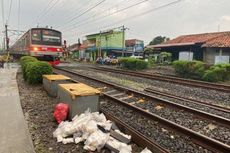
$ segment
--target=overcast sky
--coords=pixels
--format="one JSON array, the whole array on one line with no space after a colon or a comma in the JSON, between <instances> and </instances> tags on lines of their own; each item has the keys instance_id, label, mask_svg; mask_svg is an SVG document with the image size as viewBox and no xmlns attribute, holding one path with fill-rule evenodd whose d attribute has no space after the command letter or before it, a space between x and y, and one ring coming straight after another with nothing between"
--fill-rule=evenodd
<instances>
[{"instance_id":1,"label":"overcast sky","mask_svg":"<svg viewBox=\"0 0 230 153\"><path fill-rule=\"evenodd\" d=\"M9 29L19 29L25 31L32 27L41 26L51 26L55 29L60 30L63 34L63 39L66 39L68 44L75 43L79 37L82 41L83 35L99 32L102 30L118 27L124 25L128 28L126 31L126 38L135 38L144 40L146 45L151 39L159 35L170 37L171 39L184 34L189 34L209 32L217 32L219 27L220 31L230 31L230 0L162 0L12 0L11 12L9 17L10 0L1 0L0 15L1 20L0 30L3 31L3 26L7 19L8 21ZM17 38L12 36L11 37L11 43ZM166 5L173 2L179 2L172 5ZM20 1L20 11L18 11L19 5L19 1ZM2 42L2 33L0 42ZM5 7L1 7L3 3ZM20 20L18 21L18 16Z\"/></svg>"}]
</instances>

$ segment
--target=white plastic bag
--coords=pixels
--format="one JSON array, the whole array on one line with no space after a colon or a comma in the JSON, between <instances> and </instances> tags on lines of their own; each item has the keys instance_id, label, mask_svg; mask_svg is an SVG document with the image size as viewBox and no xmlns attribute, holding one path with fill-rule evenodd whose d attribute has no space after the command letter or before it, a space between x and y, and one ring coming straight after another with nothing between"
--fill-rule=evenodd
<instances>
[{"instance_id":1,"label":"white plastic bag","mask_svg":"<svg viewBox=\"0 0 230 153\"><path fill-rule=\"evenodd\" d=\"M101 147L102 149L109 138L109 133L104 133L99 130L95 132L90 135L87 139L84 144L85 144L84 149L86 150L95 151L97 149L99 152L101 149Z\"/></svg>"},{"instance_id":2,"label":"white plastic bag","mask_svg":"<svg viewBox=\"0 0 230 153\"><path fill-rule=\"evenodd\" d=\"M145 148L145 149L140 152L142 153L152 153L149 149Z\"/></svg>"},{"instance_id":3,"label":"white plastic bag","mask_svg":"<svg viewBox=\"0 0 230 153\"><path fill-rule=\"evenodd\" d=\"M121 145L119 149L119 153L132 153L132 149L130 145Z\"/></svg>"},{"instance_id":4,"label":"white plastic bag","mask_svg":"<svg viewBox=\"0 0 230 153\"><path fill-rule=\"evenodd\" d=\"M66 138L62 140L62 143L65 144L70 143L74 143L74 139L72 138Z\"/></svg>"},{"instance_id":5,"label":"white plastic bag","mask_svg":"<svg viewBox=\"0 0 230 153\"><path fill-rule=\"evenodd\" d=\"M110 136L107 142L105 143L108 145L119 151L119 153L131 153L132 151L132 150L131 146L119 141L116 139Z\"/></svg>"},{"instance_id":6,"label":"white plastic bag","mask_svg":"<svg viewBox=\"0 0 230 153\"><path fill-rule=\"evenodd\" d=\"M127 135L121 132L121 131L116 129L115 132L116 132L121 135L128 139L131 139L131 135Z\"/></svg>"}]
</instances>

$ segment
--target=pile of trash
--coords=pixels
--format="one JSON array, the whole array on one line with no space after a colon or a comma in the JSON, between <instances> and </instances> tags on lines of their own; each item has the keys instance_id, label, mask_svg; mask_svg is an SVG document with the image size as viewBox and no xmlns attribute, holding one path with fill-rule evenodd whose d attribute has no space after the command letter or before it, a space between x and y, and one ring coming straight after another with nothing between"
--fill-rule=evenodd
<instances>
[{"instance_id":1,"label":"pile of trash","mask_svg":"<svg viewBox=\"0 0 230 153\"><path fill-rule=\"evenodd\" d=\"M104 147L106 147L112 151L122 153L131 153L132 151L131 145L127 145L131 140L131 136L125 134L118 130L118 129L109 119L108 121L104 115L104 114L97 112L91 113L87 110L86 112L80 115L76 115L72 120L73 121L62 121L59 125L57 129L53 132L53 137L57 138L57 142L61 142L64 144L70 143L74 143L78 144L80 142L84 142L84 149L89 151L93 151L97 150L99 151ZM147 149L147 148L142 151L142 153L150 153L152 152ZM118 140L120 139L121 141Z\"/></svg>"}]
</instances>

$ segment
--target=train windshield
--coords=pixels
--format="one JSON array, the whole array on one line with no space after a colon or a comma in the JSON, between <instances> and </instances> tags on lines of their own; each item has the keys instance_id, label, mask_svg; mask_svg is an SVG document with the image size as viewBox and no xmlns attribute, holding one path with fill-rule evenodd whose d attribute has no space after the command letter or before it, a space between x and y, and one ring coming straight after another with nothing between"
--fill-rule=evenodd
<instances>
[{"instance_id":1,"label":"train windshield","mask_svg":"<svg viewBox=\"0 0 230 153\"><path fill-rule=\"evenodd\" d=\"M32 41L39 42L41 41L41 30L33 30L32 33Z\"/></svg>"},{"instance_id":2,"label":"train windshield","mask_svg":"<svg viewBox=\"0 0 230 153\"><path fill-rule=\"evenodd\" d=\"M42 30L42 38L44 42L59 43L61 43L61 33L56 31L48 30Z\"/></svg>"},{"instance_id":3,"label":"train windshield","mask_svg":"<svg viewBox=\"0 0 230 153\"><path fill-rule=\"evenodd\" d=\"M61 46L61 32L55 31L56 30L46 29L33 29L32 32L32 44L47 45L54 45Z\"/></svg>"}]
</instances>

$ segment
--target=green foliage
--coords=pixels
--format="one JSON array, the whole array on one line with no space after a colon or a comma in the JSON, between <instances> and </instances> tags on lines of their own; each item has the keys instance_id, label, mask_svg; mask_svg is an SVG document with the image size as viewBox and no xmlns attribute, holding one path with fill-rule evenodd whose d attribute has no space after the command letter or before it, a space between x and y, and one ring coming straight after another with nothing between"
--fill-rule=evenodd
<instances>
[{"instance_id":1,"label":"green foliage","mask_svg":"<svg viewBox=\"0 0 230 153\"><path fill-rule=\"evenodd\" d=\"M226 81L230 80L230 64L220 64L212 66L209 70L206 70L202 78L203 80L211 82Z\"/></svg>"},{"instance_id":2,"label":"green foliage","mask_svg":"<svg viewBox=\"0 0 230 153\"><path fill-rule=\"evenodd\" d=\"M32 84L42 83L42 75L45 74L52 74L52 68L50 64L46 62L38 61L36 58L28 56L25 56L21 58L20 61L22 68L22 69L24 80L28 81L31 85Z\"/></svg>"},{"instance_id":3,"label":"green foliage","mask_svg":"<svg viewBox=\"0 0 230 153\"><path fill-rule=\"evenodd\" d=\"M159 56L158 55L157 63L164 65L170 64L171 62L171 60L172 54L168 52L161 52Z\"/></svg>"},{"instance_id":4,"label":"green foliage","mask_svg":"<svg viewBox=\"0 0 230 153\"><path fill-rule=\"evenodd\" d=\"M30 56L24 56L20 58L20 62L22 69L23 76L24 80L27 80L26 71L28 65L32 62L39 61L35 58Z\"/></svg>"},{"instance_id":5,"label":"green foliage","mask_svg":"<svg viewBox=\"0 0 230 153\"><path fill-rule=\"evenodd\" d=\"M188 72L187 65L188 62L186 61L182 61L178 60L173 62L173 66L175 70L175 71L179 76L186 77Z\"/></svg>"},{"instance_id":6,"label":"green foliage","mask_svg":"<svg viewBox=\"0 0 230 153\"><path fill-rule=\"evenodd\" d=\"M36 61L37 62L33 62L28 65L26 71L27 81L31 84L35 84L42 83L42 75L47 74L52 74L52 68L50 64L48 62Z\"/></svg>"},{"instance_id":7,"label":"green foliage","mask_svg":"<svg viewBox=\"0 0 230 153\"><path fill-rule=\"evenodd\" d=\"M154 38L153 39L149 44L150 45L154 45L161 44L162 43L170 40L171 39L164 36L158 36Z\"/></svg>"},{"instance_id":8,"label":"green foliage","mask_svg":"<svg viewBox=\"0 0 230 153\"><path fill-rule=\"evenodd\" d=\"M156 60L155 56L152 56L148 57L148 60L149 66L154 66L156 64Z\"/></svg>"},{"instance_id":9,"label":"green foliage","mask_svg":"<svg viewBox=\"0 0 230 153\"><path fill-rule=\"evenodd\" d=\"M145 47L144 50L145 53L151 52L153 50L150 48Z\"/></svg>"},{"instance_id":10,"label":"green foliage","mask_svg":"<svg viewBox=\"0 0 230 153\"><path fill-rule=\"evenodd\" d=\"M122 68L133 70L139 70L146 69L148 66L148 62L144 61L140 59L138 59L127 57L121 57L123 58L119 58L119 62Z\"/></svg>"},{"instance_id":11,"label":"green foliage","mask_svg":"<svg viewBox=\"0 0 230 153\"><path fill-rule=\"evenodd\" d=\"M174 61L173 64L176 73L180 76L185 78L189 78L202 80L211 82L226 81L230 80L230 64L220 64L209 67L206 66L203 62L199 61Z\"/></svg>"},{"instance_id":12,"label":"green foliage","mask_svg":"<svg viewBox=\"0 0 230 153\"><path fill-rule=\"evenodd\" d=\"M179 76L187 78L197 79L201 79L205 72L206 68L205 64L203 62L199 61L174 61L173 64L174 69L175 67L175 71Z\"/></svg>"},{"instance_id":13,"label":"green foliage","mask_svg":"<svg viewBox=\"0 0 230 153\"><path fill-rule=\"evenodd\" d=\"M29 56L24 56L20 58L20 62L22 65L25 61L30 60L36 61L37 59L33 57Z\"/></svg>"}]
</instances>

